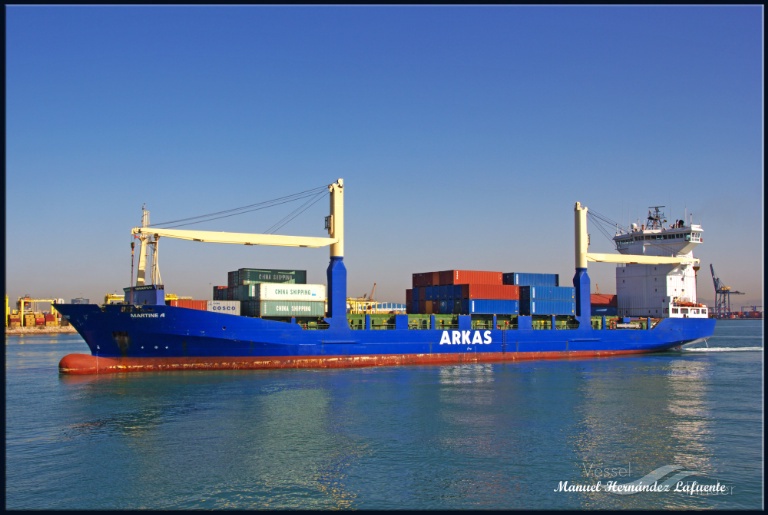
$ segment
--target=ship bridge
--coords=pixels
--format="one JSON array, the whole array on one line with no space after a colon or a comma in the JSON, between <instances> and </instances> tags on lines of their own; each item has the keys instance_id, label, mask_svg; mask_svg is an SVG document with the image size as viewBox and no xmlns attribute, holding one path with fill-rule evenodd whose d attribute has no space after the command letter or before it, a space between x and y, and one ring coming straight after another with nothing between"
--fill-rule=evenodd
<instances>
[{"instance_id":1,"label":"ship bridge","mask_svg":"<svg viewBox=\"0 0 768 515\"><path fill-rule=\"evenodd\" d=\"M691 224L686 225L685 220L676 220L667 226L667 221L664 213L659 210L665 206L654 206L649 209L647 223L640 225L633 223L629 231L619 231L613 238L618 252L627 255L672 256L691 256L695 248L703 242L703 230L701 225Z\"/></svg>"}]
</instances>

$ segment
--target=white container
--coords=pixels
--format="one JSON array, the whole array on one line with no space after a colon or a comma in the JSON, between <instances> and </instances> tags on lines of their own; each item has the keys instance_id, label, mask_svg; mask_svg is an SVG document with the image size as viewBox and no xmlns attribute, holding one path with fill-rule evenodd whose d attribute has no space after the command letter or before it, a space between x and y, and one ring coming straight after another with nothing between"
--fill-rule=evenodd
<instances>
[{"instance_id":1,"label":"white container","mask_svg":"<svg viewBox=\"0 0 768 515\"><path fill-rule=\"evenodd\" d=\"M241 306L240 301L218 300L207 301L207 311L236 315L240 316L240 308Z\"/></svg>"},{"instance_id":2,"label":"white container","mask_svg":"<svg viewBox=\"0 0 768 515\"><path fill-rule=\"evenodd\" d=\"M264 301L326 301L326 288L324 284L298 284L276 283L261 283L257 285L253 285L255 288L254 295L256 299Z\"/></svg>"}]
</instances>

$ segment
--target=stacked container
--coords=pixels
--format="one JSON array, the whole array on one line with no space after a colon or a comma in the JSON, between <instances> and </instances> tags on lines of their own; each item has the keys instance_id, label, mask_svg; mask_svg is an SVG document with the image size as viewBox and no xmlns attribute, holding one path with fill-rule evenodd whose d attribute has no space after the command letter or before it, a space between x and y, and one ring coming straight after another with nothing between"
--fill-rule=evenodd
<instances>
[{"instance_id":1,"label":"stacked container","mask_svg":"<svg viewBox=\"0 0 768 515\"><path fill-rule=\"evenodd\" d=\"M267 282L276 283L306 284L306 270L262 269L242 268L228 273L228 287L243 285L256 284Z\"/></svg>"},{"instance_id":2,"label":"stacked container","mask_svg":"<svg viewBox=\"0 0 768 515\"><path fill-rule=\"evenodd\" d=\"M227 286L217 286L213 287L213 300L238 300L242 301L255 299L256 295L252 286L267 283L294 284L306 284L306 270L262 269L246 268L242 268L235 271L228 272L228 282Z\"/></svg>"},{"instance_id":3,"label":"stacked container","mask_svg":"<svg viewBox=\"0 0 768 515\"><path fill-rule=\"evenodd\" d=\"M45 322L45 326L50 327L54 327L59 325L58 320L55 314L51 313L49 313L44 315Z\"/></svg>"},{"instance_id":4,"label":"stacked container","mask_svg":"<svg viewBox=\"0 0 768 515\"><path fill-rule=\"evenodd\" d=\"M555 315L575 315L575 289L571 287L559 287L559 274L511 272L507 273L469 270L448 270L444 271L417 273L413 274L412 288L405 291L408 313L439 314Z\"/></svg>"},{"instance_id":5,"label":"stacked container","mask_svg":"<svg viewBox=\"0 0 768 515\"><path fill-rule=\"evenodd\" d=\"M306 270L261 269L242 268L228 273L228 284L226 288L214 287L214 300L239 301L239 314L254 317L275 317L279 318L296 317L320 317L325 315L326 307L326 288L324 284L306 284Z\"/></svg>"},{"instance_id":6,"label":"stacked container","mask_svg":"<svg viewBox=\"0 0 768 515\"><path fill-rule=\"evenodd\" d=\"M435 314L517 314L519 310L519 286L502 284L502 272L469 270L447 270L443 271L418 273L413 274L412 289L406 290L407 312L412 313Z\"/></svg>"},{"instance_id":7,"label":"stacked container","mask_svg":"<svg viewBox=\"0 0 768 515\"><path fill-rule=\"evenodd\" d=\"M614 294L605 294L593 293L591 296L591 314L595 316L615 316L618 314L617 305L617 296Z\"/></svg>"},{"instance_id":8,"label":"stacked container","mask_svg":"<svg viewBox=\"0 0 768 515\"><path fill-rule=\"evenodd\" d=\"M325 316L326 290L325 285L320 284L261 283L257 284L240 286L241 297L244 315L249 316L284 317L314 317Z\"/></svg>"},{"instance_id":9,"label":"stacked container","mask_svg":"<svg viewBox=\"0 0 768 515\"><path fill-rule=\"evenodd\" d=\"M227 300L227 292L228 286L214 286L213 289L212 296L213 300Z\"/></svg>"},{"instance_id":10,"label":"stacked container","mask_svg":"<svg viewBox=\"0 0 768 515\"><path fill-rule=\"evenodd\" d=\"M520 286L520 314L525 315L575 315L575 287L543 286Z\"/></svg>"},{"instance_id":11,"label":"stacked container","mask_svg":"<svg viewBox=\"0 0 768 515\"><path fill-rule=\"evenodd\" d=\"M539 273L508 272L503 274L503 284L523 286L559 286L559 274Z\"/></svg>"}]
</instances>

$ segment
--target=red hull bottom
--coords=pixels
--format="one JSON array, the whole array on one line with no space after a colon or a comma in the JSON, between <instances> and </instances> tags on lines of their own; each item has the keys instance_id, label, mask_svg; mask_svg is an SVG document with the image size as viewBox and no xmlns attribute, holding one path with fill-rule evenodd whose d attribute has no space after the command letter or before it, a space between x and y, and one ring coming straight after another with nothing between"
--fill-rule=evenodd
<instances>
[{"instance_id":1,"label":"red hull bottom","mask_svg":"<svg viewBox=\"0 0 768 515\"><path fill-rule=\"evenodd\" d=\"M309 368L353 368L426 364L439 365L509 362L551 359L565 359L603 357L648 353L648 351L566 351L562 352L478 353L425 354L391 355L300 357L184 357L162 358L119 358L99 357L86 354L71 354L63 357L59 364L60 374L85 375L137 372L191 370L247 370L292 368L296 369Z\"/></svg>"}]
</instances>

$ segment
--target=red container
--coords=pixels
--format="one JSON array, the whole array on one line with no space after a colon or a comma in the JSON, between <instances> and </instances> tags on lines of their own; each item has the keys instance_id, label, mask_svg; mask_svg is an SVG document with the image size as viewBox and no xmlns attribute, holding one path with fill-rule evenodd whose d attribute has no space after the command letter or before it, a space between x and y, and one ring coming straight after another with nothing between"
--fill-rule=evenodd
<instances>
[{"instance_id":1,"label":"red container","mask_svg":"<svg viewBox=\"0 0 768 515\"><path fill-rule=\"evenodd\" d=\"M516 285L490 284L463 284L461 287L461 299L483 299L506 300L520 300L520 287Z\"/></svg>"},{"instance_id":2,"label":"red container","mask_svg":"<svg viewBox=\"0 0 768 515\"><path fill-rule=\"evenodd\" d=\"M591 305L596 306L617 307L617 296L614 294L606 294L592 293L590 299Z\"/></svg>"},{"instance_id":3,"label":"red container","mask_svg":"<svg viewBox=\"0 0 768 515\"><path fill-rule=\"evenodd\" d=\"M45 325L45 318L41 316L39 317L35 317L35 325L40 326Z\"/></svg>"},{"instance_id":4,"label":"red container","mask_svg":"<svg viewBox=\"0 0 768 515\"><path fill-rule=\"evenodd\" d=\"M170 306L186 308L206 311L208 300L181 299L168 301Z\"/></svg>"},{"instance_id":5,"label":"red container","mask_svg":"<svg viewBox=\"0 0 768 515\"><path fill-rule=\"evenodd\" d=\"M460 270L447 270L439 272L439 285L446 285L481 284L496 285L503 285L503 273L494 271Z\"/></svg>"},{"instance_id":6,"label":"red container","mask_svg":"<svg viewBox=\"0 0 768 515\"><path fill-rule=\"evenodd\" d=\"M44 317L46 322L56 321L57 319L55 315L53 314L45 314Z\"/></svg>"}]
</instances>

